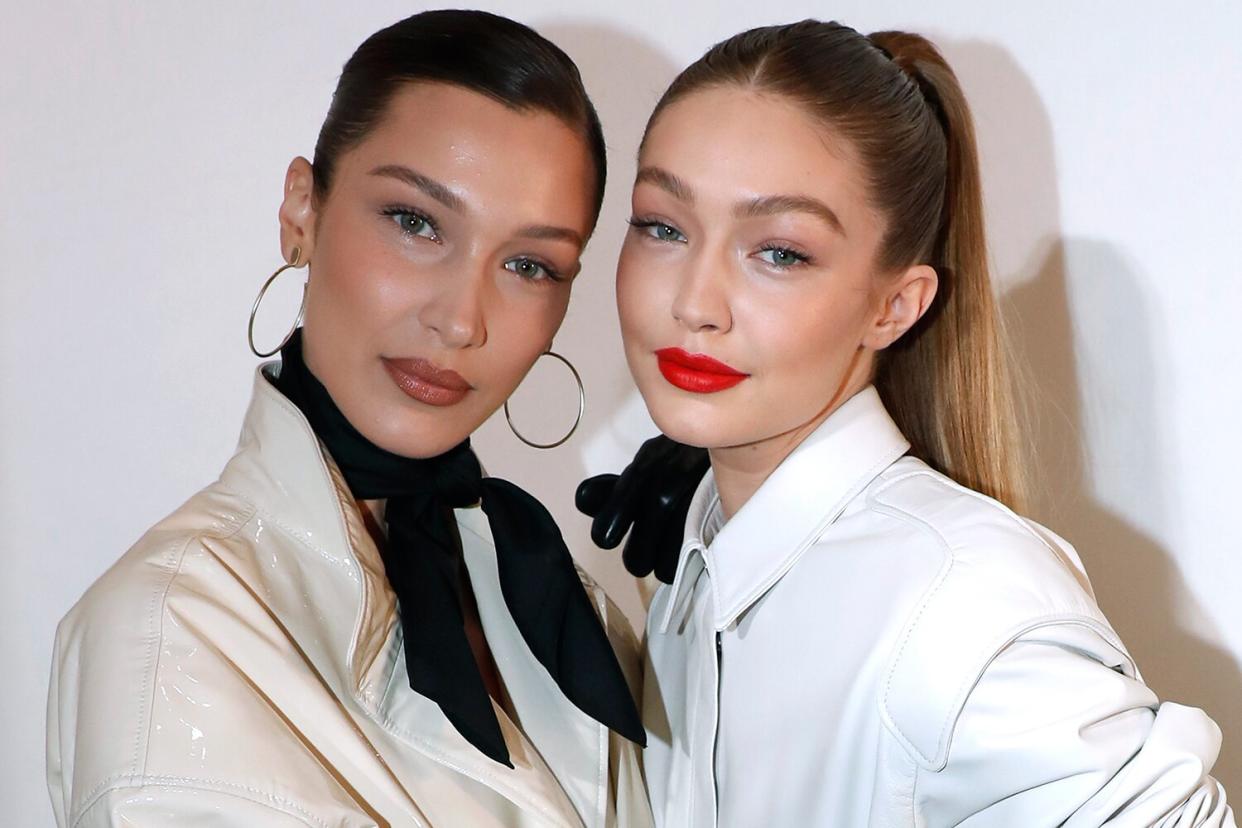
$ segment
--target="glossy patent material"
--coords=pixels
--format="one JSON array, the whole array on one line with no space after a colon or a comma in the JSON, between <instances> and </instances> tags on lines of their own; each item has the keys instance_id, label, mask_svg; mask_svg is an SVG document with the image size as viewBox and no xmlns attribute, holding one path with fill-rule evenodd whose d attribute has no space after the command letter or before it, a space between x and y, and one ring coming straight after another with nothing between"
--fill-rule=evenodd
<instances>
[{"instance_id":1,"label":"glossy patent material","mask_svg":"<svg viewBox=\"0 0 1242 828\"><path fill-rule=\"evenodd\" d=\"M724 523L710 472L694 497L675 581L659 589L649 612L644 717L650 735L645 760L656 823L663 828L786 826L903 828L1069 826L1235 826L1221 786L1208 775L1220 745L1220 731L1201 710L1160 702L1142 682L1134 663L1097 607L1077 555L1064 540L903 455L909 447L870 386L840 407L786 459L732 519Z\"/></svg>"},{"instance_id":2,"label":"glossy patent material","mask_svg":"<svg viewBox=\"0 0 1242 828\"><path fill-rule=\"evenodd\" d=\"M302 414L259 374L237 453L215 483L150 531L93 586L62 622L57 634L48 716L48 779L57 821L60 826L333 826L339 828L394 826L544 826L618 828L650 824L638 749L577 710L528 651L502 600L488 523L477 508L456 510L462 545L485 634L509 699L497 712L515 768L511 770L486 758L455 731L434 703L409 690L394 600L379 557L337 468L322 453ZM623 667L637 688L639 666L637 644L618 610L587 581Z\"/></svg>"}]
</instances>

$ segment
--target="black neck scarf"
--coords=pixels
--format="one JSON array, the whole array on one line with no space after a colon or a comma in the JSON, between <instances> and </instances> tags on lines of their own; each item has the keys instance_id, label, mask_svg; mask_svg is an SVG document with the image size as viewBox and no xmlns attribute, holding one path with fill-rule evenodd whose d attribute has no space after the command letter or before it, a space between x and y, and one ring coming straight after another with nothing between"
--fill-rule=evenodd
<instances>
[{"instance_id":1,"label":"black neck scarf","mask_svg":"<svg viewBox=\"0 0 1242 828\"><path fill-rule=\"evenodd\" d=\"M379 545L388 580L396 595L404 634L404 652L411 689L436 702L457 731L489 758L513 768L493 707L466 636L458 589L464 565L452 509L480 503L492 529L502 592L509 611L529 649L572 703L592 718L640 745L645 745L645 731L620 666L553 518L536 498L506 480L485 477L467 439L439 457L410 459L376 447L349 423L319 381L305 368L299 330L281 350L282 367L275 386L300 409L343 475L355 499L386 499L387 543Z\"/></svg>"}]
</instances>

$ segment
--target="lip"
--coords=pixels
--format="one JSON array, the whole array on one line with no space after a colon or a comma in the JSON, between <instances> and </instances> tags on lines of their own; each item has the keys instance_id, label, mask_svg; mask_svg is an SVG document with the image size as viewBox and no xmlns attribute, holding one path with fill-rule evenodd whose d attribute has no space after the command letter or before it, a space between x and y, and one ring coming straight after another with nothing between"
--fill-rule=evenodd
<instances>
[{"instance_id":1,"label":"lip","mask_svg":"<svg viewBox=\"0 0 1242 828\"><path fill-rule=\"evenodd\" d=\"M669 383L682 390L694 393L715 393L735 386L751 376L705 354L692 354L679 348L665 348L655 351L660 372Z\"/></svg>"},{"instance_id":2,"label":"lip","mask_svg":"<svg viewBox=\"0 0 1242 828\"><path fill-rule=\"evenodd\" d=\"M410 397L420 402L439 407L451 406L461 401L474 388L461 375L452 370L441 368L427 360L419 358L392 358L382 357L381 360L390 377L399 389Z\"/></svg>"}]
</instances>

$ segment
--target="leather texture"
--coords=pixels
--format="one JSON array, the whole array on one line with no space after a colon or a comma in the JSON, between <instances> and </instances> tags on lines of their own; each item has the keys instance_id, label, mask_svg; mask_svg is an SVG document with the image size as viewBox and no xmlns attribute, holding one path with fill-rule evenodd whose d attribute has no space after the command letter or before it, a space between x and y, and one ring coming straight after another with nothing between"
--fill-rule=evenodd
<instances>
[{"instance_id":1,"label":"leather texture","mask_svg":"<svg viewBox=\"0 0 1242 828\"><path fill-rule=\"evenodd\" d=\"M1200 710L1157 700L1096 604L1081 562L1070 544L990 499L960 486L916 459L872 386L843 404L781 464L746 504L726 523L710 472L694 496L675 582L658 590L649 613L644 708L649 744L645 761L656 823L663 828L748 828L755 825L1012 828L1016 826L1235 826L1223 789L1209 774L1220 747L1220 729Z\"/></svg>"},{"instance_id":2,"label":"leather texture","mask_svg":"<svg viewBox=\"0 0 1242 828\"><path fill-rule=\"evenodd\" d=\"M650 825L639 748L591 719L570 703L527 648L502 599L489 525L477 507L455 510L463 549L484 630L515 717L495 705L514 769L490 761L456 732L433 702L409 690L394 599L377 550L344 481L301 415L259 372L237 452L218 480L150 531L85 593L58 628L48 711L48 781L58 826L331 826L338 828L397 826L539 826L615 828ZM637 643L617 608L583 575L584 584L636 693L642 678Z\"/></svg>"}]
</instances>

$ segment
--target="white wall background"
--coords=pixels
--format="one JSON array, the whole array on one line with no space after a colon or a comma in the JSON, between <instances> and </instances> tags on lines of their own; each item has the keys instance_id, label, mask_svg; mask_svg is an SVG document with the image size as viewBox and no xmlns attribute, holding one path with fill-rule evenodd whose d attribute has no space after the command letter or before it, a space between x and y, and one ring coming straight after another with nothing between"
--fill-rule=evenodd
<instances>
[{"instance_id":1,"label":"white wall background","mask_svg":"<svg viewBox=\"0 0 1242 828\"><path fill-rule=\"evenodd\" d=\"M604 215L557 346L584 371L591 403L582 434L550 454L523 448L494 419L475 442L492 471L527 484L557 515L581 558L640 624L643 602L614 555L593 550L570 498L579 477L619 466L652 430L622 361L611 287L641 124L672 74L714 42L746 26L831 15L864 31L905 27L934 37L958 71L978 116L994 256L1021 356L1036 387L1033 435L1045 486L1036 515L1079 546L1104 607L1159 693L1207 708L1226 732L1218 775L1242 802L1242 564L1237 533L1239 449L1242 184L1242 5L1231 1L1015 4L898 0L618 3L528 0L483 4L537 26L579 61L609 135L613 170ZM0 519L5 532L0 621L5 676L0 686L0 806L6 825L51 825L42 771L46 679L53 626L79 595L143 530L212 478L231 453L256 363L245 346L244 324L254 292L279 260L276 214L284 168L293 154L310 154L340 66L365 35L420 7L409 3L233 3L5 3L0 46ZM568 382L548 369L552 409L573 405ZM533 411L534 396L519 397L514 416Z\"/></svg>"}]
</instances>

